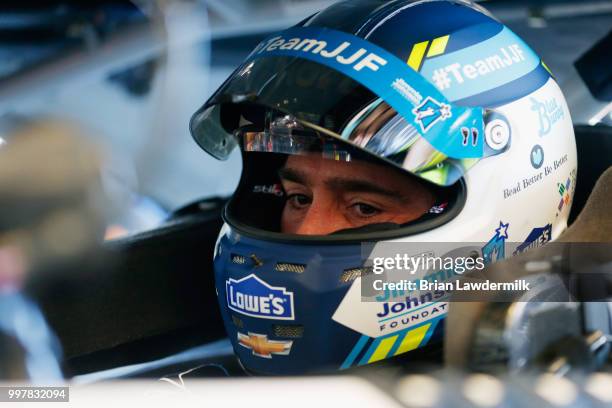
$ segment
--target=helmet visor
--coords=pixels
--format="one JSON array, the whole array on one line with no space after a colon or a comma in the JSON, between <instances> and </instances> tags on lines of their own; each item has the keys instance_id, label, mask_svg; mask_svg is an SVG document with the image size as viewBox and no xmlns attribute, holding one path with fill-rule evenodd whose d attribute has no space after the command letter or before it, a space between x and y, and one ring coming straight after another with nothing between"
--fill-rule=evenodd
<instances>
[{"instance_id":1,"label":"helmet visor","mask_svg":"<svg viewBox=\"0 0 612 408\"><path fill-rule=\"evenodd\" d=\"M473 115L468 108L451 106L431 84L423 85L424 79L400 61L400 73L406 74L394 81L386 95L380 89L375 93L371 82L366 88L365 82L342 68L334 67L303 57L288 55L267 55L248 58L192 118L190 126L193 137L202 148L218 159L225 159L237 144L236 130L253 123L263 129L267 111L279 112L291 116L302 126L335 138L383 159L417 176L441 186L452 185L482 157L482 114ZM352 55L342 56L346 62L365 55L363 47ZM397 64L391 73L378 72L387 80L397 74ZM318 43L314 40L301 49L315 51ZM298 144L296 135L292 149L307 143L306 134ZM317 56L334 54L328 50L320 50ZM398 64L397 58L382 54L391 62ZM463 139L463 145L456 140L457 135ZM398 114L399 105L404 113Z\"/></svg>"}]
</instances>

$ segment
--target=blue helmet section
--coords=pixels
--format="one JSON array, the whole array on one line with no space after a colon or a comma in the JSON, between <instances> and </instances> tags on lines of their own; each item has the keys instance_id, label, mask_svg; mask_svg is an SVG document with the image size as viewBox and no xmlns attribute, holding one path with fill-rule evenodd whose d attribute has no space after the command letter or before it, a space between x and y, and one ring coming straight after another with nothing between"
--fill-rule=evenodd
<instances>
[{"instance_id":1,"label":"blue helmet section","mask_svg":"<svg viewBox=\"0 0 612 408\"><path fill-rule=\"evenodd\" d=\"M231 231L220 238L214 265L216 288L224 325L237 355L244 367L255 373L288 375L331 371L364 365L407 352L430 343L441 341L445 306L437 312L430 310L435 316L409 328L374 338L356 332L334 321L332 317L358 274L354 274L362 263L361 245L302 245L279 243L250 238ZM399 324L384 321L380 324ZM415 313L419 308L409 310Z\"/></svg>"},{"instance_id":2,"label":"blue helmet section","mask_svg":"<svg viewBox=\"0 0 612 408\"><path fill-rule=\"evenodd\" d=\"M414 2L396 2L394 6L389 6L393 11L385 9L384 14L391 13L379 19L375 19L362 28L359 33L369 40L381 46L394 53L403 60L408 60L412 45L451 34L444 52L453 52L479 43L492 37L501 31L503 25L497 22L490 17L471 8L454 3L441 1L418 4ZM478 31L469 29L478 26ZM383 19L385 24L380 24ZM402 5L398 3L408 3Z\"/></svg>"},{"instance_id":3,"label":"blue helmet section","mask_svg":"<svg viewBox=\"0 0 612 408\"><path fill-rule=\"evenodd\" d=\"M502 41L495 41L495 36L502 38L503 30L510 30L495 19L475 8L462 3L450 1L396 1L384 3L365 0L353 0L332 6L307 21L305 25L332 28L360 36L394 54L435 84L449 100L463 106L480 106L490 108L508 103L527 95L544 85L551 75L537 57L531 58L526 55L534 54L525 43L518 44L520 54L512 54L513 48L504 49ZM435 70L457 63L463 65L478 61L469 54L478 55L483 53L475 49L480 45L492 51L487 57L501 60L490 60L488 64L479 66L477 71L468 66L468 75L476 75L472 78L463 76L458 80L469 82L473 79L478 88L469 93L455 89L457 80L452 71L443 72L450 81L448 87L444 88L444 82L436 83ZM481 78L477 73L485 73Z\"/></svg>"},{"instance_id":4,"label":"blue helmet section","mask_svg":"<svg viewBox=\"0 0 612 408\"><path fill-rule=\"evenodd\" d=\"M331 317L353 281L342 282L342 277L351 275L347 270L358 268L362 264L360 245L300 245L277 243L248 238L231 232L220 239L214 266L216 286L225 326L238 357L246 368L254 372L266 374L295 374L340 368L350 351L361 336L357 333L333 321Z\"/></svg>"}]
</instances>

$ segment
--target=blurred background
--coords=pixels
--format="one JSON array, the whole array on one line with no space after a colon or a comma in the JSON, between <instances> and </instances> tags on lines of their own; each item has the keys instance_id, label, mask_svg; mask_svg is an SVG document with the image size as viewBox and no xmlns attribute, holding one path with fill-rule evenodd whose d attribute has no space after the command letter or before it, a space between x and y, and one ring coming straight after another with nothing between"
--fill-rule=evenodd
<instances>
[{"instance_id":1,"label":"blurred background","mask_svg":"<svg viewBox=\"0 0 612 408\"><path fill-rule=\"evenodd\" d=\"M136 377L158 378L211 361L199 376L244 375L233 356L219 314L211 270L214 245L222 222L220 215L223 202L234 190L242 168L238 151L221 163L200 150L189 134L188 120L263 38L298 22L333 3L329 0L28 0L3 0L0 4L0 379L41 380L72 378L85 383L104 379ZM527 42L546 62L563 90L582 143L582 164L574 207L581 209L599 175L610 165L612 101L612 0L492 0L480 2ZM603 387L610 390L611 376Z\"/></svg>"},{"instance_id":2,"label":"blurred background","mask_svg":"<svg viewBox=\"0 0 612 408\"><path fill-rule=\"evenodd\" d=\"M329 0L275 0L107 1L25 1L5 0L0 5L0 143L11 143L11 130L21 123L46 118L65 120L80 126L83 133L105 152L103 177L104 189L119 209L108 221L107 238L147 230L157 226L173 211L195 200L231 194L238 180L241 165L237 152L226 162L219 162L202 152L191 139L188 130L189 117L238 65L255 45L268 34L296 23L333 2ZM611 123L610 106L591 92L574 63L608 33L612 24L612 2L591 0L557 1L490 0L481 3L510 27L539 53L555 75L568 100L574 122L578 124ZM610 66L610 55L598 56L598 63L591 62L586 71L603 70Z\"/></svg>"}]
</instances>

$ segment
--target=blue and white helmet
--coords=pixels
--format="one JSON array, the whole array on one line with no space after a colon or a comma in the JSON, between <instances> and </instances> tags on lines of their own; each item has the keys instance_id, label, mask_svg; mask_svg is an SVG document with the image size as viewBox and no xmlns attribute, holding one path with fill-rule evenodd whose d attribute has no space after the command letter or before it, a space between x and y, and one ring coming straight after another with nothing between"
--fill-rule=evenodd
<instances>
[{"instance_id":1,"label":"blue and white helmet","mask_svg":"<svg viewBox=\"0 0 612 408\"><path fill-rule=\"evenodd\" d=\"M372 302L362 302L362 243L415 242L482 242L482 256L490 262L555 239L566 227L575 184L577 157L572 123L565 99L546 65L521 39L482 8L465 1L353 0L335 4L289 29L264 40L191 119L190 129L199 146L219 159L225 159L236 145L241 147L244 171L238 188L223 212L225 223L217 243L214 266L217 293L227 333L243 366L254 373L295 374L341 369L368 364L423 347L440 338L448 306L443 299L429 297L417 305L406 301L406 293L396 293ZM324 236L289 235L279 231L279 219L285 198L276 173L288 156L314 150L335 161L368 156L436 186L445 198L421 218L408 224L355 229ZM520 243L515 251L505 250L506 241Z\"/></svg>"}]
</instances>

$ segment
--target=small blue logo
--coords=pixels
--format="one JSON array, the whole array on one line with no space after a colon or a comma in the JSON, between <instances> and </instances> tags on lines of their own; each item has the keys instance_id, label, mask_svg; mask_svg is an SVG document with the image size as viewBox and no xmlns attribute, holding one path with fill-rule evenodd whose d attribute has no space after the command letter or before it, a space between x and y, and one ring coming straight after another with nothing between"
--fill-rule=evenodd
<instances>
[{"instance_id":1,"label":"small blue logo","mask_svg":"<svg viewBox=\"0 0 612 408\"><path fill-rule=\"evenodd\" d=\"M412 110L412 112L415 116L415 121L420 127L422 132L425 133L436 123L441 120L444 120L452 116L451 113L451 109L449 105L439 102L429 96L423 101L423 102Z\"/></svg>"},{"instance_id":2,"label":"small blue logo","mask_svg":"<svg viewBox=\"0 0 612 408\"><path fill-rule=\"evenodd\" d=\"M535 144L531 151L530 157L531 163L534 169L539 169L542 165L544 161L544 152L543 148L539 145Z\"/></svg>"},{"instance_id":3,"label":"small blue logo","mask_svg":"<svg viewBox=\"0 0 612 408\"><path fill-rule=\"evenodd\" d=\"M294 320L294 315L293 292L288 291L282 287L274 287L269 285L255 275L252 274L238 280L230 279L226 281L226 295L228 307L232 310L245 315L260 318L280 320Z\"/></svg>"},{"instance_id":4,"label":"small blue logo","mask_svg":"<svg viewBox=\"0 0 612 408\"><path fill-rule=\"evenodd\" d=\"M548 224L542 227L533 228L523 243L517 247L513 253L515 255L522 253L527 250L539 247L543 245L551 240L552 232L552 224Z\"/></svg>"},{"instance_id":5,"label":"small blue logo","mask_svg":"<svg viewBox=\"0 0 612 408\"><path fill-rule=\"evenodd\" d=\"M505 258L505 242L508 237L508 231L509 223L504 224L501 220L499 226L499 227L495 229L495 234L482 249L485 266L491 263Z\"/></svg>"},{"instance_id":6,"label":"small blue logo","mask_svg":"<svg viewBox=\"0 0 612 408\"><path fill-rule=\"evenodd\" d=\"M543 102L540 101L532 97L530 98L531 104L531 110L537 112L539 120L539 136L542 137L551 132L552 126L564 117L564 113L563 109L556 99L552 98Z\"/></svg>"}]
</instances>

